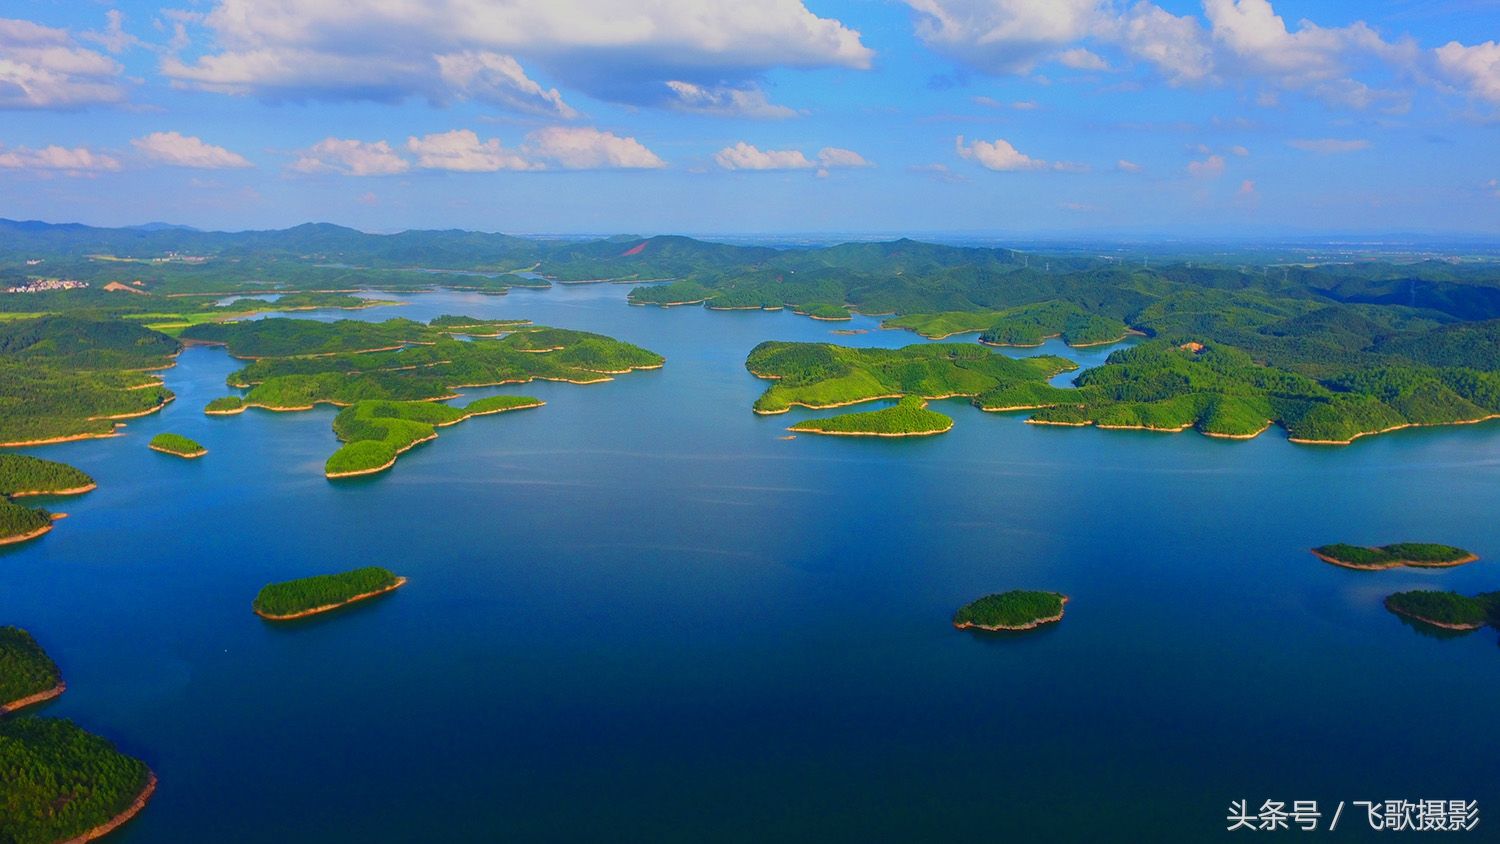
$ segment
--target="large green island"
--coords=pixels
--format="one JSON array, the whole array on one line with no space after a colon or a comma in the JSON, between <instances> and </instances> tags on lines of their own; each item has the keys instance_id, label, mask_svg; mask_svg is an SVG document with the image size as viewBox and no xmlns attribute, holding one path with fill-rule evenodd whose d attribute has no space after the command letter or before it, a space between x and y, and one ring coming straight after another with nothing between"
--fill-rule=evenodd
<instances>
[{"instance_id":1,"label":"large green island","mask_svg":"<svg viewBox=\"0 0 1500 844\"><path fill-rule=\"evenodd\" d=\"M344 444L325 463L325 476L332 479L374 474L391 468L401 454L421 443L437 438L436 428L453 425L472 417L539 407L545 403L535 398L513 395L502 395L478 399L462 407L429 402L411 401L363 400L341 410L333 422L334 433Z\"/></svg>"},{"instance_id":2,"label":"large green island","mask_svg":"<svg viewBox=\"0 0 1500 844\"><path fill-rule=\"evenodd\" d=\"M1013 590L1008 592L988 595L963 606L954 615L952 621L956 628L989 631L1024 631L1061 620L1068 597L1060 593L1044 591Z\"/></svg>"},{"instance_id":3,"label":"large green island","mask_svg":"<svg viewBox=\"0 0 1500 844\"><path fill-rule=\"evenodd\" d=\"M253 602L253 612L268 620L281 621L297 619L332 611L356 602L366 600L395 590L406 584L407 579L396 575L386 568L370 566L335 574L313 576L290 581L268 584L262 589Z\"/></svg>"},{"instance_id":4,"label":"large green island","mask_svg":"<svg viewBox=\"0 0 1500 844\"><path fill-rule=\"evenodd\" d=\"M1454 567L1476 561L1480 558L1471 552L1454 546L1432 543L1415 543L1407 542L1375 547L1356 546L1343 543L1321 546L1310 550L1315 556L1328 563L1347 568L1366 570L1381 570L1401 567L1436 568Z\"/></svg>"},{"instance_id":5,"label":"large green island","mask_svg":"<svg viewBox=\"0 0 1500 844\"><path fill-rule=\"evenodd\" d=\"M64 496L86 493L96 488L94 480L85 473L69 465L24 455L0 454L0 545L19 543L40 537L52 529L55 516L43 509L19 504L11 499L30 496Z\"/></svg>"},{"instance_id":6,"label":"large green island","mask_svg":"<svg viewBox=\"0 0 1500 844\"><path fill-rule=\"evenodd\" d=\"M971 397L981 407L1031 401L1032 392L1047 389L1046 380L1077 365L1060 357L1044 356L1016 359L973 344L917 344L896 349L844 347L832 344L767 341L753 348L745 365L753 375L773 382L754 404L756 414L786 413L793 405L816 409L845 406L878 399Z\"/></svg>"},{"instance_id":7,"label":"large green island","mask_svg":"<svg viewBox=\"0 0 1500 844\"><path fill-rule=\"evenodd\" d=\"M182 334L190 342L225 346L231 355L252 361L227 377L229 385L248 392L214 399L204 408L208 415L234 415L253 407L276 411L303 411L325 403L343 408L332 425L343 444L324 464L327 478L341 478L377 473L392 467L401 453L436 437L436 429L473 417L542 406L536 398L508 395L482 398L460 407L438 403L457 397L460 389L524 383L539 380L584 384L605 383L617 375L662 367L664 359L653 352L602 335L533 325L527 322L444 315L426 324L402 319L371 323L344 320L333 322L277 318L235 323L209 323L191 327Z\"/></svg>"},{"instance_id":8,"label":"large green island","mask_svg":"<svg viewBox=\"0 0 1500 844\"><path fill-rule=\"evenodd\" d=\"M1484 593L1471 597L1452 592L1427 590L1415 590L1393 594L1385 599L1385 606L1392 613L1437 627L1460 631L1471 631L1487 625L1500 626L1500 592Z\"/></svg>"},{"instance_id":9,"label":"large green island","mask_svg":"<svg viewBox=\"0 0 1500 844\"><path fill-rule=\"evenodd\" d=\"M873 411L840 414L828 418L806 420L788 427L790 431L839 436L910 437L941 434L951 429L954 420L944 414L928 409L926 400L915 396L905 396L894 406Z\"/></svg>"},{"instance_id":10,"label":"large green island","mask_svg":"<svg viewBox=\"0 0 1500 844\"><path fill-rule=\"evenodd\" d=\"M66 685L56 664L25 629L0 625L0 716L58 697L65 691Z\"/></svg>"},{"instance_id":11,"label":"large green island","mask_svg":"<svg viewBox=\"0 0 1500 844\"><path fill-rule=\"evenodd\" d=\"M127 822L143 808L156 789L156 778L144 762L121 753L108 740L86 732L69 720L29 717L0 719L0 806L0 840L22 844L53 844L57 842L80 842L102 837Z\"/></svg>"}]
</instances>

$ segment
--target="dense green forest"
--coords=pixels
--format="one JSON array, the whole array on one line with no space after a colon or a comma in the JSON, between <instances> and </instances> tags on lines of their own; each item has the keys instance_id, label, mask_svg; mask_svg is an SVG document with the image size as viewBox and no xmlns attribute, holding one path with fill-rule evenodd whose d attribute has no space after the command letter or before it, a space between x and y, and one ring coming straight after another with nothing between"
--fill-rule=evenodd
<instances>
[{"instance_id":1,"label":"dense green forest","mask_svg":"<svg viewBox=\"0 0 1500 844\"><path fill-rule=\"evenodd\" d=\"M50 529L52 517L45 509L17 504L12 498L27 495L68 495L86 492L94 488L94 480L85 473L69 465L24 455L0 453L0 544L7 544L38 536Z\"/></svg>"},{"instance_id":2,"label":"dense green forest","mask_svg":"<svg viewBox=\"0 0 1500 844\"><path fill-rule=\"evenodd\" d=\"M249 390L240 402L218 400L206 410L218 413L234 412L246 405L281 410L306 409L321 402L347 406L362 400L429 401L453 397L455 389L543 380L590 383L609 380L611 375L662 366L662 356L603 335L513 322L488 322L467 317L443 317L427 325L402 319L373 324L344 321L329 323L290 319L267 319L222 326L201 326L223 334L231 349L280 350L286 355L261 357L228 376L229 385ZM305 354L303 348L368 348L373 341L381 351ZM503 335L495 339L455 340L449 335L491 331ZM397 337L406 337L402 348L389 348ZM299 345L304 331L309 347Z\"/></svg>"},{"instance_id":3,"label":"dense green forest","mask_svg":"<svg viewBox=\"0 0 1500 844\"><path fill-rule=\"evenodd\" d=\"M1044 385L1046 379L1076 366L1063 358L1046 356L1015 359L974 344L917 344L898 349L852 348L829 344L768 341L752 349L745 366L755 375L774 381L753 406L757 413L780 413L795 405L820 409L876 399L912 396L929 399L956 396L980 397L1021 384Z\"/></svg>"},{"instance_id":4,"label":"dense green forest","mask_svg":"<svg viewBox=\"0 0 1500 844\"><path fill-rule=\"evenodd\" d=\"M0 498L0 544L7 544L36 536L48 529L52 523L50 515L46 510L17 504L7 498Z\"/></svg>"},{"instance_id":5,"label":"dense green forest","mask_svg":"<svg viewBox=\"0 0 1500 844\"><path fill-rule=\"evenodd\" d=\"M1328 562L1352 568L1384 569L1404 566L1419 567L1446 567L1474 561L1479 558L1471 552L1454 546L1431 543L1413 543L1407 542L1374 547L1358 546L1340 543L1322 546L1312 549L1314 554Z\"/></svg>"},{"instance_id":6,"label":"dense green forest","mask_svg":"<svg viewBox=\"0 0 1500 844\"><path fill-rule=\"evenodd\" d=\"M151 449L177 456L188 458L194 458L199 457L207 453L207 449L199 443L187 437L174 433L164 432L154 436L148 444Z\"/></svg>"},{"instance_id":7,"label":"dense green forest","mask_svg":"<svg viewBox=\"0 0 1500 844\"><path fill-rule=\"evenodd\" d=\"M789 427L791 431L844 436L919 436L943 433L952 428L953 420L944 414L928 409L926 400L915 396L905 396L894 406L873 411L846 413L825 418L805 420Z\"/></svg>"},{"instance_id":8,"label":"dense green forest","mask_svg":"<svg viewBox=\"0 0 1500 844\"><path fill-rule=\"evenodd\" d=\"M416 444L437 437L435 428L451 425L472 417L541 406L540 400L525 396L501 395L478 399L461 408L437 403L412 401L363 400L341 410L333 422L334 434L345 444L326 460L325 473L330 478L368 474L390 468L400 454Z\"/></svg>"},{"instance_id":9,"label":"dense green forest","mask_svg":"<svg viewBox=\"0 0 1500 844\"><path fill-rule=\"evenodd\" d=\"M147 786L151 774L143 762L120 753L109 741L88 733L68 720L24 717L0 720L0 841L17 844L47 844L74 839L128 809Z\"/></svg>"},{"instance_id":10,"label":"dense green forest","mask_svg":"<svg viewBox=\"0 0 1500 844\"><path fill-rule=\"evenodd\" d=\"M94 486L94 480L89 475L70 465L27 455L0 453L0 495L13 497L18 495L70 493L76 491L86 491Z\"/></svg>"},{"instance_id":11,"label":"dense green forest","mask_svg":"<svg viewBox=\"0 0 1500 844\"><path fill-rule=\"evenodd\" d=\"M61 674L56 664L25 629L0 625L0 708L53 688L61 682Z\"/></svg>"},{"instance_id":12,"label":"dense green forest","mask_svg":"<svg viewBox=\"0 0 1500 844\"><path fill-rule=\"evenodd\" d=\"M271 618L291 616L317 609L339 605L359 596L388 589L398 585L400 578L385 568L370 566L336 574L320 575L267 585L260 591L253 603L254 612Z\"/></svg>"},{"instance_id":13,"label":"dense green forest","mask_svg":"<svg viewBox=\"0 0 1500 844\"><path fill-rule=\"evenodd\" d=\"M981 629L1004 630L1024 630L1061 618L1068 598L1060 593L1044 591L1013 590L1003 593L987 595L961 607L953 616L953 624L961 628L972 627Z\"/></svg>"},{"instance_id":14,"label":"dense green forest","mask_svg":"<svg viewBox=\"0 0 1500 844\"><path fill-rule=\"evenodd\" d=\"M1388 610L1399 615L1454 629L1477 629L1488 624L1500 626L1500 592L1485 593L1470 597L1451 592L1424 590L1416 590L1393 594L1384 601Z\"/></svg>"},{"instance_id":15,"label":"dense green forest","mask_svg":"<svg viewBox=\"0 0 1500 844\"><path fill-rule=\"evenodd\" d=\"M92 325L85 328L12 320L0 335L0 370L31 362L25 372L0 371L0 426L11 440L110 433L107 417L147 409L165 398L160 388L120 382L129 361L158 363L174 341L158 333L129 350L125 332L168 324L191 342L224 342L236 356L277 358L278 374L298 377L266 387L251 403L296 408L318 400L347 404L362 399L431 400L458 383L491 383L508 365L469 361L448 366L476 373L426 371L443 356L413 344L441 344L457 333L515 336L509 325L411 322L306 325L296 319L220 324L214 314L244 307L364 307L349 290L463 287L493 292L557 280L664 281L631 289L636 304L702 302L708 308L787 308L825 320L855 313L891 315L886 323L935 337L971 332L996 345L1031 345L1053 335L1075 345L1109 342L1132 330L1153 338L1080 378L1076 389L1050 387L1037 378L1009 379L975 398L984 409L1030 409L1036 423L1197 431L1244 438L1277 424L1299 441L1341 443L1363 435L1407 426L1475 422L1500 414L1500 268L1477 260L1286 262L1272 266L1168 261L1150 267L1084 255L1047 257L1001 248L953 246L908 240L788 249L720 244L669 236L558 242L454 231L371 235L322 223L273 232L111 229L0 221L0 279L22 280L37 273L22 260L42 260L48 274L100 282L124 280L133 293L86 289L0 297L0 312L63 314ZM346 357L394 347L386 366L344 367ZM326 354L334 365L294 367L291 359ZM241 298L218 306L200 304L208 293ZM617 372L607 361L592 361L580 369ZM339 367L358 371L351 379L327 376ZM277 304L254 298L269 291L283 295ZM932 394L905 388L886 395ZM196 256L185 264L170 253Z\"/></svg>"}]
</instances>

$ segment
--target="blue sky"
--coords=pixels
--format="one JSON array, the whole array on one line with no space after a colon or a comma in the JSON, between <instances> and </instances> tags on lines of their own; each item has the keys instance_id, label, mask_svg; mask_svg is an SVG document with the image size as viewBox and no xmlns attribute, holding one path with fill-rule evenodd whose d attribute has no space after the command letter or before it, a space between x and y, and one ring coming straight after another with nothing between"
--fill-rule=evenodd
<instances>
[{"instance_id":1,"label":"blue sky","mask_svg":"<svg viewBox=\"0 0 1500 844\"><path fill-rule=\"evenodd\" d=\"M373 231L451 227L522 233L742 233L831 232L1212 237L1411 232L1500 234L1500 1L1410 0L1382 3L1239 0L1112 2L1108 0L741 0L735 3L700 0L218 0L114 3L0 0L0 216L122 225L157 219L214 228L268 228L321 219Z\"/></svg>"}]
</instances>

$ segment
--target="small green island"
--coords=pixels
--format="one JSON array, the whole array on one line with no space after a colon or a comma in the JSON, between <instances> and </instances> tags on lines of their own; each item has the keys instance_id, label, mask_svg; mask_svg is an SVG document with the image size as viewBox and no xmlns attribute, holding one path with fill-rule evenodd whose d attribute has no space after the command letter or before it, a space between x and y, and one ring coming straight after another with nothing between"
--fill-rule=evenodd
<instances>
[{"instance_id":1,"label":"small green island","mask_svg":"<svg viewBox=\"0 0 1500 844\"><path fill-rule=\"evenodd\" d=\"M1359 546L1341 543L1322 546L1311 549L1312 554L1325 562L1342 567L1363 570L1382 570L1401 567L1432 568L1452 567L1476 561L1480 558L1468 550L1444 544L1407 542L1374 547Z\"/></svg>"},{"instance_id":2,"label":"small green island","mask_svg":"<svg viewBox=\"0 0 1500 844\"><path fill-rule=\"evenodd\" d=\"M208 415L234 415L244 412L248 406L244 398L238 395L216 397L206 405L204 411Z\"/></svg>"},{"instance_id":3,"label":"small green island","mask_svg":"<svg viewBox=\"0 0 1500 844\"><path fill-rule=\"evenodd\" d=\"M1415 590L1396 593L1386 598L1385 607L1392 613L1437 627L1459 631L1472 631L1487 625L1500 626L1500 592L1484 593L1471 597L1448 591Z\"/></svg>"},{"instance_id":4,"label":"small green island","mask_svg":"<svg viewBox=\"0 0 1500 844\"><path fill-rule=\"evenodd\" d=\"M952 624L959 629L973 629L987 631L1025 631L1062 620L1068 597L1060 593L1045 591L1012 590L1008 592L988 595L963 606L953 615Z\"/></svg>"},{"instance_id":5,"label":"small green island","mask_svg":"<svg viewBox=\"0 0 1500 844\"><path fill-rule=\"evenodd\" d=\"M333 422L334 433L345 444L326 460L325 474L330 480L378 473L392 467L401 454L417 445L437 438L436 428L453 425L472 417L543 406L543 401L525 396L501 395L478 399L463 407L419 401L364 400L341 410Z\"/></svg>"},{"instance_id":6,"label":"small green island","mask_svg":"<svg viewBox=\"0 0 1500 844\"><path fill-rule=\"evenodd\" d=\"M87 841L102 837L130 820L144 807L156 789L157 779L144 762L123 754L110 741L87 732L69 720L23 716L0 720L0 831L0 840L17 844L46 844Z\"/></svg>"},{"instance_id":7,"label":"small green island","mask_svg":"<svg viewBox=\"0 0 1500 844\"><path fill-rule=\"evenodd\" d=\"M390 592L406 584L407 580L382 567L370 566L335 574L313 576L290 581L269 584L262 589L253 602L254 613L274 622L302 618L338 609L344 606Z\"/></svg>"},{"instance_id":8,"label":"small green island","mask_svg":"<svg viewBox=\"0 0 1500 844\"><path fill-rule=\"evenodd\" d=\"M62 516L51 514L45 509L18 504L11 499L30 496L65 496L85 493L97 488L94 480L84 472L66 464L23 455L0 454L0 545L15 544L37 538L50 531L55 520Z\"/></svg>"},{"instance_id":9,"label":"small green island","mask_svg":"<svg viewBox=\"0 0 1500 844\"><path fill-rule=\"evenodd\" d=\"M25 629L0 625L0 716L58 697L67 689L58 666Z\"/></svg>"},{"instance_id":10,"label":"small green island","mask_svg":"<svg viewBox=\"0 0 1500 844\"><path fill-rule=\"evenodd\" d=\"M826 418L806 420L787 427L789 431L838 436L913 437L941 434L951 429L954 420L947 415L928 409L926 400L915 396L905 396L894 406L873 411L846 413Z\"/></svg>"},{"instance_id":11,"label":"small green island","mask_svg":"<svg viewBox=\"0 0 1500 844\"><path fill-rule=\"evenodd\" d=\"M160 433L153 437L148 445L152 450L188 459L195 459L201 457L207 453L207 449L197 442L187 437L173 433Z\"/></svg>"}]
</instances>

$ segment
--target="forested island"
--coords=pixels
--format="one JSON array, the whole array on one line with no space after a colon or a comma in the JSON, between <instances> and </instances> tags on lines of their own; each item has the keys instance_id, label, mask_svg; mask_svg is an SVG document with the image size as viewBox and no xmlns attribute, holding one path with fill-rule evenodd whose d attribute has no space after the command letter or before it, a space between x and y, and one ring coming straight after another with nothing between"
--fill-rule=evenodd
<instances>
[{"instance_id":1,"label":"forested island","mask_svg":"<svg viewBox=\"0 0 1500 844\"><path fill-rule=\"evenodd\" d=\"M0 626L0 716L4 716L20 709L52 699L62 694L66 687L57 665L26 630L9 626Z\"/></svg>"},{"instance_id":2,"label":"forested island","mask_svg":"<svg viewBox=\"0 0 1500 844\"><path fill-rule=\"evenodd\" d=\"M502 395L478 399L463 407L417 401L363 400L341 410L333 422L334 434L345 444L326 460L325 475L329 478L341 478L371 474L383 471L394 465L399 455L418 444L437 438L436 428L452 425L472 417L543 406L540 400L526 396Z\"/></svg>"},{"instance_id":3,"label":"forested island","mask_svg":"<svg viewBox=\"0 0 1500 844\"><path fill-rule=\"evenodd\" d=\"M396 575L386 568L370 566L335 574L313 576L290 581L269 584L262 589L254 600L253 611L267 620L280 621L297 619L335 610L347 605L390 592L406 584L407 579Z\"/></svg>"},{"instance_id":4,"label":"forested island","mask_svg":"<svg viewBox=\"0 0 1500 844\"><path fill-rule=\"evenodd\" d=\"M170 366L181 347L173 338L125 321L76 316L49 316L0 322L0 433L0 446L36 445L115 435L118 421L159 411L173 396L150 371Z\"/></svg>"},{"instance_id":5,"label":"forested island","mask_svg":"<svg viewBox=\"0 0 1500 844\"><path fill-rule=\"evenodd\" d=\"M15 544L40 537L52 529L54 516L44 509L19 504L11 499L29 496L62 496L86 493L96 488L94 480L85 473L67 464L16 454L0 454L0 545Z\"/></svg>"},{"instance_id":6,"label":"forested island","mask_svg":"<svg viewBox=\"0 0 1500 844\"><path fill-rule=\"evenodd\" d=\"M330 323L279 318L195 326L183 333L187 341L225 345L232 354L252 361L228 377L229 386L247 390L246 394L216 398L204 408L208 415L233 415L252 407L278 411L302 411L323 403L343 407L332 427L345 444L326 461L325 476L339 478L376 473L391 467L402 452L436 437L436 429L476 416L542 406L539 400L524 396L498 396L480 399L461 408L437 403L457 397L459 389L546 380L582 384L606 382L616 375L663 366L664 357L604 335L540 326L517 320L488 320L445 314L426 324L400 319L371 323L342 320ZM454 339L454 334L476 338L466 341Z\"/></svg>"},{"instance_id":7,"label":"forested island","mask_svg":"<svg viewBox=\"0 0 1500 844\"><path fill-rule=\"evenodd\" d=\"M1044 356L1016 359L973 344L919 344L896 349L842 347L834 344L767 341L752 349L745 366L752 374L774 382L755 403L754 411L763 414L787 412L793 405L816 409L844 406L877 399L911 397L934 399L962 396L974 398L981 406L1029 401L1033 391L1047 387L1046 380L1077 365L1060 357Z\"/></svg>"},{"instance_id":8,"label":"forested island","mask_svg":"<svg viewBox=\"0 0 1500 844\"><path fill-rule=\"evenodd\" d=\"M806 420L788 427L790 431L837 436L862 436L895 437L925 436L943 433L952 428L953 420L944 414L928 409L926 400L915 396L905 396L894 406L873 411L840 414L828 418Z\"/></svg>"},{"instance_id":9,"label":"forested island","mask_svg":"<svg viewBox=\"0 0 1500 844\"><path fill-rule=\"evenodd\" d=\"M1500 592L1483 593L1473 597L1442 591L1417 590L1397 593L1390 596L1384 602L1387 609L1395 614L1441 628L1462 631L1475 630L1487 625L1500 626Z\"/></svg>"},{"instance_id":10,"label":"forested island","mask_svg":"<svg viewBox=\"0 0 1500 844\"><path fill-rule=\"evenodd\" d=\"M33 717L0 718L0 822L0 841L22 844L45 844L93 840L114 830L140 812L156 788L156 779L144 762L121 753L108 740L86 732L69 720Z\"/></svg>"},{"instance_id":11,"label":"forested island","mask_svg":"<svg viewBox=\"0 0 1500 844\"><path fill-rule=\"evenodd\" d=\"M155 435L147 446L153 450L188 459L195 459L201 457L207 453L207 449L197 442L187 437L173 433L165 432Z\"/></svg>"},{"instance_id":12,"label":"forested island","mask_svg":"<svg viewBox=\"0 0 1500 844\"><path fill-rule=\"evenodd\" d=\"M1068 597L1060 593L1045 591L1011 590L1007 592L988 595L962 606L953 616L952 623L957 629L974 629L986 631L1024 631L1061 620Z\"/></svg>"},{"instance_id":13,"label":"forested island","mask_svg":"<svg viewBox=\"0 0 1500 844\"><path fill-rule=\"evenodd\" d=\"M1059 337L1068 345L1078 347L1109 344L1125 339L1131 329L1118 319L1089 313L1078 305L1064 301L1049 301L997 311L958 311L904 316L885 320L881 327L909 329L931 339L941 339L965 333L979 333L981 342L989 345L1031 347L1040 346L1048 338Z\"/></svg>"},{"instance_id":14,"label":"forested island","mask_svg":"<svg viewBox=\"0 0 1500 844\"><path fill-rule=\"evenodd\" d=\"M1321 546L1310 550L1314 555L1325 562L1342 567L1369 570L1380 570L1401 567L1434 568L1452 567L1476 561L1480 557L1467 550L1453 546L1433 543L1413 543L1407 542L1375 547L1356 546L1343 543Z\"/></svg>"},{"instance_id":15,"label":"forested island","mask_svg":"<svg viewBox=\"0 0 1500 844\"><path fill-rule=\"evenodd\" d=\"M1056 336L1076 346L1112 342L1131 332L1147 338L1063 388L1024 377L978 405L991 410L1026 410L1035 424L1171 431L1195 429L1208 436L1249 439L1275 424L1297 443L1338 444L1405 427L1480 422L1500 415L1500 266L1486 260L1326 261L1267 257L1254 264L1174 259L1138 266L1094 255L1037 255L1002 247L966 247L902 240L790 249L719 244L672 236L549 241L465 232L410 232L378 236L323 224L253 233L95 229L0 222L0 278L24 278L26 257L96 286L0 298L0 320L16 312L0 331L0 428L11 443L113 434L113 419L154 410L171 397L146 370L168 365L178 341L144 326L165 326L192 342L221 342L239 357L276 359L276 374L303 378L211 405L210 413L229 413L248 405L285 408L320 399L348 405L361 398L432 400L456 379L436 372L428 390L393 390L387 376L402 366L468 368L472 360L447 364L440 347L459 329L404 320L315 328L282 319L265 328L226 326L221 320L236 308L365 307L375 302L350 294L361 289L412 291L440 286L496 293L560 281L665 281L632 289L632 303L792 310L821 320L884 314L887 327L912 329L932 338L974 332L983 343L1026 346ZM309 360L378 354L388 349L387 363L335 385ZM188 251L203 258L189 265L142 258L151 252ZM938 395L937 389L907 384L880 396ZM879 397L842 384L850 399ZM230 299L223 305L192 304L210 296ZM604 363L574 368L595 372L615 370ZM508 326L487 333L514 338Z\"/></svg>"}]
</instances>

